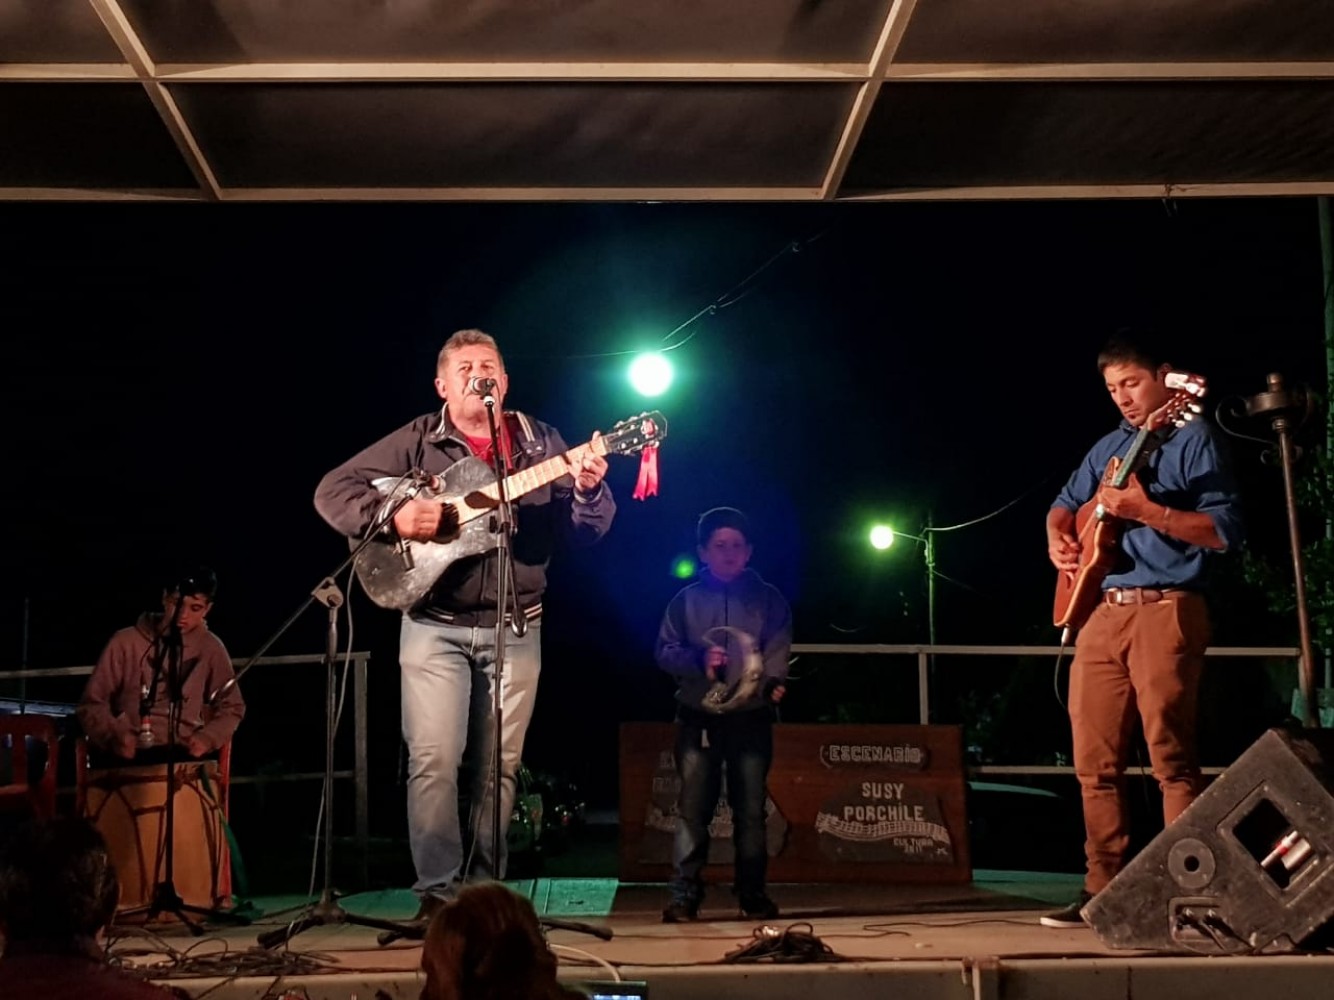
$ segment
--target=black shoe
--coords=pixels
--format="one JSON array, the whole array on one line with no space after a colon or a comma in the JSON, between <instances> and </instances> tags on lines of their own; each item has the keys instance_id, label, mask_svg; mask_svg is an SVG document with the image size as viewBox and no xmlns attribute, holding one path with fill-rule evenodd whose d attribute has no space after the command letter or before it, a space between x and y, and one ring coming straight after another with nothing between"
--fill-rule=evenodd
<instances>
[{"instance_id":1,"label":"black shoe","mask_svg":"<svg viewBox=\"0 0 1334 1000\"><path fill-rule=\"evenodd\" d=\"M1039 921L1042 926L1057 928L1077 928L1087 926L1087 922L1082 915L1081 910L1092 898L1092 894L1082 890L1077 900L1064 908L1041 916Z\"/></svg>"},{"instance_id":2,"label":"black shoe","mask_svg":"<svg viewBox=\"0 0 1334 1000\"><path fill-rule=\"evenodd\" d=\"M418 912L412 919L412 924L428 925L430 921L449 901L439 896L428 895L422 897Z\"/></svg>"},{"instance_id":3,"label":"black shoe","mask_svg":"<svg viewBox=\"0 0 1334 1000\"><path fill-rule=\"evenodd\" d=\"M667 923L675 923L692 922L697 919L699 903L682 900L673 900L662 912L662 922Z\"/></svg>"},{"instance_id":4,"label":"black shoe","mask_svg":"<svg viewBox=\"0 0 1334 1000\"><path fill-rule=\"evenodd\" d=\"M766 894L761 894L742 896L740 900L740 912L743 917L749 919L766 920L775 918L780 914L777 906Z\"/></svg>"}]
</instances>

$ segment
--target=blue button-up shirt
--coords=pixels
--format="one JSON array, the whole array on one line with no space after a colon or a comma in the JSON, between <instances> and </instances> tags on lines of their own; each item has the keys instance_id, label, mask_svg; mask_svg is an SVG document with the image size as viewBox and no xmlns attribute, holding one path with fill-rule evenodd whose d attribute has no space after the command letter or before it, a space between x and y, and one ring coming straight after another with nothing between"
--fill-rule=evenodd
<instances>
[{"instance_id":1,"label":"blue button-up shirt","mask_svg":"<svg viewBox=\"0 0 1334 1000\"><path fill-rule=\"evenodd\" d=\"M1244 537L1238 494L1223 444L1206 421L1196 420L1176 430L1143 462L1138 474L1151 500L1177 510L1199 511L1209 514L1225 550L1240 545ZM1120 548L1125 557L1104 580L1103 587L1203 588L1209 557L1218 551L1192 545L1137 522L1127 520L1121 527ZM1127 421L1095 443L1052 504L1075 512L1095 495L1111 457L1124 457L1138 430Z\"/></svg>"}]
</instances>

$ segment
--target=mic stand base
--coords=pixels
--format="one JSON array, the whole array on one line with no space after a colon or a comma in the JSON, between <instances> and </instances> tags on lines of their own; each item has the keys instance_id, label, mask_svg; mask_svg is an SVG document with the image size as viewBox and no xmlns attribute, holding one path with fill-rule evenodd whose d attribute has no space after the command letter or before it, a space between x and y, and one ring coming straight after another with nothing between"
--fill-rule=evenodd
<instances>
[{"instance_id":1,"label":"mic stand base","mask_svg":"<svg viewBox=\"0 0 1334 1000\"><path fill-rule=\"evenodd\" d=\"M612 929L580 922L553 918L539 917L539 924L544 930L559 929L583 933L604 940L612 940L613 934ZM377 940L380 945L387 945L399 939L421 940L425 937L426 921L417 926L397 927L386 931L378 936Z\"/></svg>"},{"instance_id":2,"label":"mic stand base","mask_svg":"<svg viewBox=\"0 0 1334 1000\"><path fill-rule=\"evenodd\" d=\"M612 940L613 934L612 929L576 921L544 917L539 917L539 924L545 929L562 929L587 934L605 940Z\"/></svg>"},{"instance_id":3,"label":"mic stand base","mask_svg":"<svg viewBox=\"0 0 1334 1000\"><path fill-rule=\"evenodd\" d=\"M115 921L144 912L146 923L152 923L162 914L172 915L183 924L194 937L202 936L204 932L203 924L189 915L196 915L203 918L203 923L224 922L247 927L251 922L251 918L243 913L199 906L185 903L171 882L162 882L155 886L151 902L146 906L116 913Z\"/></svg>"},{"instance_id":4,"label":"mic stand base","mask_svg":"<svg viewBox=\"0 0 1334 1000\"><path fill-rule=\"evenodd\" d=\"M408 923L385 930L377 936L377 943L381 946L385 946L401 939L406 940L419 941L424 939L429 921L424 920L416 922Z\"/></svg>"},{"instance_id":5,"label":"mic stand base","mask_svg":"<svg viewBox=\"0 0 1334 1000\"><path fill-rule=\"evenodd\" d=\"M257 939L258 944L265 949L272 949L285 943L293 937L315 927L348 924L376 928L385 932L380 937L392 934L404 937L411 937L415 928L399 922L351 914L338 904L331 891L325 891L319 901L311 906L308 913L285 926L260 934Z\"/></svg>"}]
</instances>

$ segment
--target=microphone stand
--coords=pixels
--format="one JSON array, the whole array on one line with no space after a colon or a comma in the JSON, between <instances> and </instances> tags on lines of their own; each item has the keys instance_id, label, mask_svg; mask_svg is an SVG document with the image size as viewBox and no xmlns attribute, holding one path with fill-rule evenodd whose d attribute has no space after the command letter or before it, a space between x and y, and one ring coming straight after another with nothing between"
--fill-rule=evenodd
<instances>
[{"instance_id":1,"label":"microphone stand","mask_svg":"<svg viewBox=\"0 0 1334 1000\"><path fill-rule=\"evenodd\" d=\"M356 558L372 541L376 540L377 532L372 530L352 547L348 555L311 593L289 616L233 676L206 700L210 706L237 685L243 676L258 663L272 646L304 613L316 601L321 588L341 575L354 562ZM386 506L383 516L378 516L372 527L389 525L399 510L418 494L431 478L414 472L416 482ZM410 561L411 556L404 552L404 560Z\"/></svg>"},{"instance_id":2,"label":"microphone stand","mask_svg":"<svg viewBox=\"0 0 1334 1000\"><path fill-rule=\"evenodd\" d=\"M203 935L203 926L186 914L197 914L208 920L221 920L245 925L251 922L246 915L225 910L186 904L174 885L175 800L176 789L175 774L177 747L185 678L183 674L183 639L180 629L180 611L186 595L178 592L172 617L162 638L158 663L168 707L166 757L165 848L162 880L156 882L146 912L146 921L150 923L161 913L173 914L195 937Z\"/></svg>"},{"instance_id":3,"label":"microphone stand","mask_svg":"<svg viewBox=\"0 0 1334 1000\"><path fill-rule=\"evenodd\" d=\"M373 927L395 932L403 932L408 928L400 923L350 914L337 903L332 881L333 751L336 724L336 711L334 687L334 666L337 654L337 610L343 603L343 596L335 581L354 561L361 551L377 538L379 526L390 525L399 510L418 494L427 481L427 477L415 476L416 482L404 490L402 494L387 504L366 535L353 546L348 556L326 577L232 677L207 699L210 706L233 688L310 606L318 601L328 608L329 616L324 659L326 678L326 745L325 749L323 842L324 860L324 883L319 901L308 905L306 915L295 918L287 925L258 935L258 943L265 948L273 948L312 927L347 923Z\"/></svg>"},{"instance_id":4,"label":"microphone stand","mask_svg":"<svg viewBox=\"0 0 1334 1000\"><path fill-rule=\"evenodd\" d=\"M493 878L500 878L501 778L501 755L503 712L501 688L506 643L504 609L509 602L512 562L510 539L513 527L510 505L505 487L505 461L495 411L497 401L492 388L482 393L487 415L497 493L497 505L491 521L491 530L498 535L497 619L493 630L494 662L492 696L493 730L490 781L492 792L491 829L491 866ZM383 946L401 938L419 940L425 937L425 927L412 927L378 935L378 943ZM527 628L527 621L516 604L512 620L517 635L523 635ZM474 840L481 813L480 803L470 803L469 812ZM465 867L469 865L470 857L464 861Z\"/></svg>"},{"instance_id":5,"label":"microphone stand","mask_svg":"<svg viewBox=\"0 0 1334 1000\"><path fill-rule=\"evenodd\" d=\"M338 904L332 884L333 798L334 748L336 729L336 703L335 664L338 646L337 623L338 609L344 604L344 596L331 576L325 579L312 593L311 598L325 605L328 610L328 620L324 658L326 685L326 723L323 824L323 862L324 882L319 900L308 907L305 915L295 918L286 925L260 934L256 940L261 947L270 949L313 927L341 924L351 924L398 932L404 926L397 922L351 914Z\"/></svg>"},{"instance_id":6,"label":"microphone stand","mask_svg":"<svg viewBox=\"0 0 1334 1000\"><path fill-rule=\"evenodd\" d=\"M492 457L497 489L497 505L492 526L497 535L498 545L497 609L493 643L494 657L492 700L493 726L491 782L491 862L492 877L499 879L503 877L501 860L505 852L502 840L502 769L503 711L502 684L507 640L506 633L505 612L513 600L511 624L517 638L525 635L528 627L527 619L519 605L514 580L512 537L516 527L512 506L506 488L506 460L495 412L497 402L493 392L488 392L483 396L492 446Z\"/></svg>"},{"instance_id":7,"label":"microphone stand","mask_svg":"<svg viewBox=\"0 0 1334 1000\"><path fill-rule=\"evenodd\" d=\"M500 879L500 855L502 851L500 795L502 772L500 765L500 745L503 739L504 707L500 689L504 675L504 656L506 652L506 623L503 612L513 602L510 623L516 636L523 637L528 631L528 620L519 606L519 596L514 585L514 547L510 544L515 531L514 508L506 491L506 460L496 414L495 388L482 391L482 400L487 409L487 430L491 436L491 461L496 483L496 508L491 520L491 530L496 536L500 571L496 577L496 621L494 635L495 665L491 683L491 716L493 728L491 739L491 874ZM383 933L378 940L383 945L404 937L417 941L426 936L426 928L414 927L395 933ZM482 820L479 802L469 807L473 836ZM580 931L586 928L566 923L566 927ZM599 931L590 928L585 932L601 936Z\"/></svg>"},{"instance_id":8,"label":"microphone stand","mask_svg":"<svg viewBox=\"0 0 1334 1000\"><path fill-rule=\"evenodd\" d=\"M483 399L487 412L498 498L495 528L498 534L498 559L500 570L497 583L497 616L494 639L495 659L493 691L492 803L491 817L492 835L492 876L498 879L502 877L501 860L504 844L501 837L502 800L501 789L502 772L501 759L503 710L501 688L506 641L506 627L504 609L512 603L511 626L517 638L522 638L528 630L527 619L520 605L515 582L512 537L517 528L513 505L506 492L506 466L495 414L496 402L494 395L487 393ZM539 916L539 924L546 929L562 929L588 934L604 940L612 940L612 929L580 922Z\"/></svg>"},{"instance_id":9,"label":"microphone stand","mask_svg":"<svg viewBox=\"0 0 1334 1000\"><path fill-rule=\"evenodd\" d=\"M1300 649L1299 680L1303 712L1303 726L1318 727L1320 723L1315 691L1314 657L1305 586L1305 575L1298 521L1293 469L1296 453L1292 438L1295 427L1292 420L1294 414L1310 408L1309 398L1302 391L1286 392L1281 374L1272 373L1267 377L1268 390L1244 401L1247 416L1269 415L1279 441L1279 451L1283 473L1289 540L1295 576L1295 598L1298 621Z\"/></svg>"}]
</instances>

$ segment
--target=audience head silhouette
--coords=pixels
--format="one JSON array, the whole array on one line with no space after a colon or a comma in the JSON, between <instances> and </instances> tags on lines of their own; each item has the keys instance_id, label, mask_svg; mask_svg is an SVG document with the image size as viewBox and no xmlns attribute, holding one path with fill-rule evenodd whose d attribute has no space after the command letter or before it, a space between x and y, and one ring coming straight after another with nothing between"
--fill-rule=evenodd
<instances>
[{"instance_id":1,"label":"audience head silhouette","mask_svg":"<svg viewBox=\"0 0 1334 1000\"><path fill-rule=\"evenodd\" d=\"M25 823L0 848L0 930L5 938L3 957L0 961L0 997L11 1000L189 1000L190 994L178 988L154 985L107 962L98 938L111 923L118 903L119 883L104 838L84 819L61 817Z\"/></svg>"},{"instance_id":2,"label":"audience head silhouette","mask_svg":"<svg viewBox=\"0 0 1334 1000\"><path fill-rule=\"evenodd\" d=\"M30 946L44 950L85 950L111 921L119 898L119 884L102 835L84 820L63 817L23 824L0 849L0 925L6 940L6 951Z\"/></svg>"},{"instance_id":3,"label":"audience head silhouette","mask_svg":"<svg viewBox=\"0 0 1334 1000\"><path fill-rule=\"evenodd\" d=\"M557 961L545 939L538 917L530 901L497 882L468 885L435 915L428 928L421 957L427 980L421 994L422 1000L568 1000L585 996L557 982Z\"/></svg>"}]
</instances>

